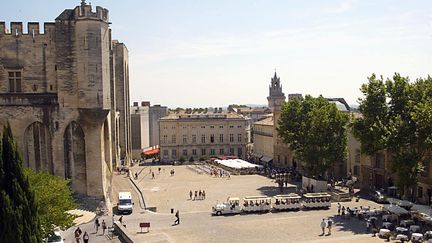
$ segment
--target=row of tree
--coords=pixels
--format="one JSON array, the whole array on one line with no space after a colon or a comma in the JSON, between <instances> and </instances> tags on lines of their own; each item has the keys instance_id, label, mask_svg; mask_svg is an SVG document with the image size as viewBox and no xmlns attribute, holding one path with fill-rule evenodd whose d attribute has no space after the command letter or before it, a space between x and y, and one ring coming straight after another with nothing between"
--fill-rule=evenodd
<instances>
[{"instance_id":1,"label":"row of tree","mask_svg":"<svg viewBox=\"0 0 432 243\"><path fill-rule=\"evenodd\" d=\"M59 227L62 229L72 226L75 216L68 214L67 211L76 207L72 197L72 191L68 185L70 181L51 175L46 172L36 172L30 169L23 169L22 160L13 138L12 131L8 123L3 129L0 150L0 242L31 243L43 242L41 241L54 232L55 227Z\"/></svg>"},{"instance_id":2,"label":"row of tree","mask_svg":"<svg viewBox=\"0 0 432 243\"><path fill-rule=\"evenodd\" d=\"M361 116L357 118L351 117L346 113L337 109L335 104L322 97L314 98L310 96L303 98L294 98L283 105L277 129L279 135L295 154L304 164L306 172L311 176L326 177L335 163L346 160L347 134L348 129L352 129L354 135L361 143L361 152L372 157L380 152L387 152L390 156L391 170L397 174L397 185L401 190L412 189L417 185L418 178L423 169L423 161L430 155L432 147L432 78L420 79L410 83L409 78L395 74L392 79L378 78L373 74L361 88L364 97L359 99L359 109Z\"/></svg>"}]
</instances>

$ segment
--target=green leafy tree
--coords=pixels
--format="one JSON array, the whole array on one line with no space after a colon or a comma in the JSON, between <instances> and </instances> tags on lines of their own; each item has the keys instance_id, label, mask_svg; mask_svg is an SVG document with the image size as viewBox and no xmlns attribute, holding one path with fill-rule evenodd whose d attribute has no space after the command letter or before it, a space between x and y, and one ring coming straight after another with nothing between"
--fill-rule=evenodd
<instances>
[{"instance_id":1,"label":"green leafy tree","mask_svg":"<svg viewBox=\"0 0 432 243\"><path fill-rule=\"evenodd\" d=\"M431 151L432 125L431 113L432 105L430 96L432 93L432 81L430 77L424 80L420 79L415 82L411 83L408 77L403 77L398 74L394 74L393 80L387 80L387 88L389 99L389 114L390 118L389 127L390 133L388 147L391 154L391 166L393 171L397 173L397 183L400 188L404 190L408 190L407 194L413 197L414 193L414 189L417 184L419 176L423 170L423 160L427 152Z\"/></svg>"},{"instance_id":2,"label":"green leafy tree","mask_svg":"<svg viewBox=\"0 0 432 243\"><path fill-rule=\"evenodd\" d=\"M338 110L335 104L330 102L321 96L317 98L307 96L304 98L295 98L286 103L282 106L282 110L277 130L284 143L288 144L291 150L295 152L297 158L304 162L306 171L309 176L324 177L326 172L338 161L344 161L346 158L346 149L347 145L346 128L349 116L345 113Z\"/></svg>"},{"instance_id":3,"label":"green leafy tree","mask_svg":"<svg viewBox=\"0 0 432 243\"><path fill-rule=\"evenodd\" d=\"M366 98L359 99L359 111L361 112L362 116L353 121L353 132L355 137L361 141L361 152L373 157L377 152L386 148L389 134L387 124L388 126L388 107L386 101L387 95L385 82L381 79L377 79L375 74L372 74L367 84L363 84L360 90Z\"/></svg>"},{"instance_id":4,"label":"green leafy tree","mask_svg":"<svg viewBox=\"0 0 432 243\"><path fill-rule=\"evenodd\" d=\"M42 242L42 237L40 223L37 212L38 208L35 200L35 196L29 188L29 183L23 172L22 161L13 138L12 131L8 123L3 130L0 154L0 238L0 242L31 243Z\"/></svg>"},{"instance_id":5,"label":"green leafy tree","mask_svg":"<svg viewBox=\"0 0 432 243\"><path fill-rule=\"evenodd\" d=\"M363 84L361 90L365 98L359 100L360 104L359 109L363 116L353 122L354 134L362 143L362 152L366 154L371 155L381 150L387 150L391 156L390 159L391 170L397 174L397 185L402 192L408 188L412 197L414 188L417 184L419 176L423 169L423 161L428 152L432 150L432 81L431 77L424 79L419 79L415 82L411 83L408 77L403 77L396 73L391 81L389 78L385 83L382 78L378 80L375 75L370 76L368 84Z\"/></svg>"},{"instance_id":6,"label":"green leafy tree","mask_svg":"<svg viewBox=\"0 0 432 243\"><path fill-rule=\"evenodd\" d=\"M25 173L28 177L30 184L30 189L36 194L36 201L38 205L46 205L38 208L38 213L40 218L40 222L43 232L44 237L45 237L53 233L55 227L59 227L63 230L73 226L73 221L77 216L67 213L67 211L75 208L76 206L72 196L72 190L68 185L70 181L50 174L46 172L36 172L30 169L26 169Z\"/></svg>"}]
</instances>

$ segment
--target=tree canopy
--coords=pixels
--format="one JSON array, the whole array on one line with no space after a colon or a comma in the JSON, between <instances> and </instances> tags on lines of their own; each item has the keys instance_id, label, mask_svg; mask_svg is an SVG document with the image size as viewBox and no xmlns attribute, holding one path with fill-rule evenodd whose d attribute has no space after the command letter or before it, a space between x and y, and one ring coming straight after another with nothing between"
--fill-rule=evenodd
<instances>
[{"instance_id":1,"label":"tree canopy","mask_svg":"<svg viewBox=\"0 0 432 243\"><path fill-rule=\"evenodd\" d=\"M307 96L304 98L295 98L291 100L283 105L278 125L277 131L283 142L289 145L290 149L294 151L297 158L299 158L304 164L307 174L311 176L325 176L325 173L333 166L335 162L345 161L347 152L347 138L346 134L349 115L338 110L335 104L322 97L315 98L311 96Z\"/></svg>"},{"instance_id":2,"label":"tree canopy","mask_svg":"<svg viewBox=\"0 0 432 243\"><path fill-rule=\"evenodd\" d=\"M72 195L72 190L68 185L70 181L50 174L47 172L36 172L31 169L25 169L25 173L28 177L31 190L34 191L38 205L45 205L38 207L38 214L40 218L40 224L42 227L44 237L45 237L53 233L55 227L59 227L63 230L73 226L73 220L77 217L74 215L68 214L67 211L76 208Z\"/></svg>"},{"instance_id":3,"label":"tree canopy","mask_svg":"<svg viewBox=\"0 0 432 243\"><path fill-rule=\"evenodd\" d=\"M391 156L390 162L392 170L397 173L397 184L400 189L412 188L417 184L418 178L423 169L423 161L426 155L431 152L432 144L432 78L418 79L414 82L410 82L409 77L403 77L396 73L392 79L387 79L385 82L382 77L379 79L373 74L369 79L368 84L363 84L361 90L365 98L359 99L360 104L359 109L363 116L355 120L353 124L354 134L362 143L362 152L369 155L372 155L381 150L387 150Z\"/></svg>"},{"instance_id":4,"label":"tree canopy","mask_svg":"<svg viewBox=\"0 0 432 243\"><path fill-rule=\"evenodd\" d=\"M38 209L34 194L29 188L29 182L23 172L22 161L13 138L11 127L8 123L3 130L0 153L0 205L2 205L0 208L0 242L31 243L42 242L42 237L40 223L37 211Z\"/></svg>"}]
</instances>

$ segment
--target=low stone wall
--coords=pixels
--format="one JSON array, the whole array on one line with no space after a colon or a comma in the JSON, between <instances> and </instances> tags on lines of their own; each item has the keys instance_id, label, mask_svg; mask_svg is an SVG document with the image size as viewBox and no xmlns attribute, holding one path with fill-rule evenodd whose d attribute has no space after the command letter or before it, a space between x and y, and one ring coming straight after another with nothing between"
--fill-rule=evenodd
<instances>
[{"instance_id":1,"label":"low stone wall","mask_svg":"<svg viewBox=\"0 0 432 243\"><path fill-rule=\"evenodd\" d=\"M128 243L138 243L139 241L132 236L126 229L123 225L119 224L121 223L117 221L115 221L113 225L115 232L122 238L123 242Z\"/></svg>"}]
</instances>

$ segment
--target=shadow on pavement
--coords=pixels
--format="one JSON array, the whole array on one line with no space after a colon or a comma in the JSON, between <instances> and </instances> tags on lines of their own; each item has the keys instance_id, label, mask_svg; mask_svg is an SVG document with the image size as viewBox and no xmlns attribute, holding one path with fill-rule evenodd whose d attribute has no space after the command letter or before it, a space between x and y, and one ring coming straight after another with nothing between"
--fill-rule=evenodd
<instances>
[{"instance_id":1,"label":"shadow on pavement","mask_svg":"<svg viewBox=\"0 0 432 243\"><path fill-rule=\"evenodd\" d=\"M359 220L358 218L352 217L342 218L342 216L335 215L332 218L334 225L338 227L340 231L348 231L353 233L354 234L366 234L366 222L363 220Z\"/></svg>"}]
</instances>

